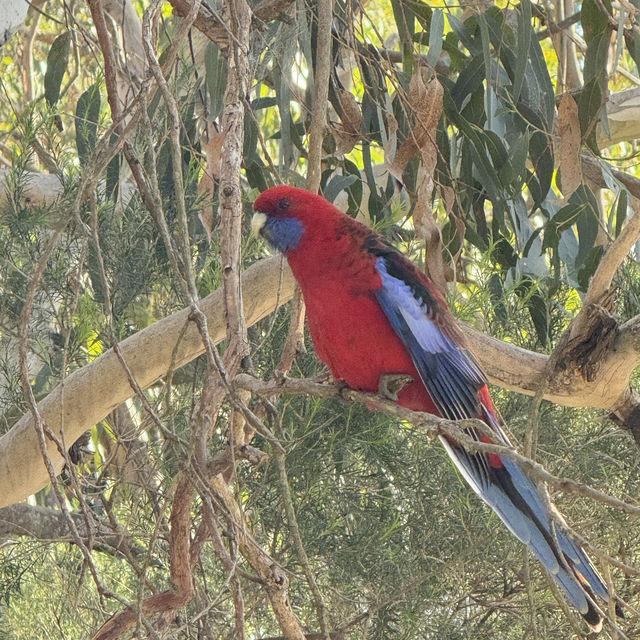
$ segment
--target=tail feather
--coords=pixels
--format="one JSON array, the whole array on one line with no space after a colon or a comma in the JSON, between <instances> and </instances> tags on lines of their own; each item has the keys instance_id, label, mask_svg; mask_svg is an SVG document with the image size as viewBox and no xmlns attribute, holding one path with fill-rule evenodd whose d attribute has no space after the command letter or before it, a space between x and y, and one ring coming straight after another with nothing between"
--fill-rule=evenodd
<instances>
[{"instance_id":1,"label":"tail feather","mask_svg":"<svg viewBox=\"0 0 640 640\"><path fill-rule=\"evenodd\" d=\"M554 535L563 554L565 561L575 573L580 583L589 587L599 597L604 601L608 601L608 591L603 581L589 557L581 547L573 540L562 526L554 526L548 512L549 508L554 509L553 505L549 505L539 488L535 484L513 460L504 459L503 463L514 484L527 503L531 507L542 526L546 526L553 540ZM557 518L564 524L564 518L556 511Z\"/></svg>"},{"instance_id":2,"label":"tail feather","mask_svg":"<svg viewBox=\"0 0 640 640\"><path fill-rule=\"evenodd\" d=\"M446 439L442 439L446 449L457 467L479 497L493 509L511 532L528 547L561 589L569 601L580 613L588 624L596 631L601 630L603 616L596 602L598 598L607 604L609 598L608 589L587 554L570 536L567 530L551 517L548 503L540 490L515 461L505 458L501 459L502 466L489 466L484 462L479 462L479 455L470 453ZM618 615L622 613L617 606Z\"/></svg>"}]
</instances>

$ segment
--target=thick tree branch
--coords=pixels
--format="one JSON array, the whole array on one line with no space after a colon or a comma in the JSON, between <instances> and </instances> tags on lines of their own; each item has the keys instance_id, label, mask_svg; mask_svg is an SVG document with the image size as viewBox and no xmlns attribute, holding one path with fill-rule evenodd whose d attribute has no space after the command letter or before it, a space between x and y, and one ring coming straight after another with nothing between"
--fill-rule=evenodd
<instances>
[{"instance_id":1,"label":"thick tree branch","mask_svg":"<svg viewBox=\"0 0 640 640\"><path fill-rule=\"evenodd\" d=\"M39 403L39 411L53 432L58 433L64 428L66 442L73 442L89 427L102 419L117 406L133 395L129 380L115 354L110 350L88 365L72 374ZM543 397L553 402L574 407L589 406L617 412L624 421L636 410L636 396L629 389L629 377L640 361L640 315L620 327L611 345L604 353L594 378L589 382L570 372L557 376L550 383ZM120 349L140 387L146 388L173 369L182 366L204 352L203 343L196 327L188 321L190 310L186 309L161 320L122 342ZM10 431L0 438L0 507L24 500L49 482L37 445L31 413L21 418ZM493 382L510 389L531 395L536 392L547 361L547 356L519 348L462 325L471 347ZM294 280L287 266L280 274L281 259L277 257L254 265L243 274L243 301L247 325L253 325L291 298ZM211 340L216 343L224 339L226 331L222 290L218 290L200 302L200 306L207 318ZM51 445L48 452L58 471L62 468L62 457Z\"/></svg>"},{"instance_id":2,"label":"thick tree branch","mask_svg":"<svg viewBox=\"0 0 640 640\"><path fill-rule=\"evenodd\" d=\"M101 420L117 406L134 395L129 380L115 353L110 350L88 365L70 375L39 403L39 411L49 428L58 435L63 428L66 442L72 443L87 429ZM140 388L147 388L173 368L177 368L192 360L204 351L203 342L196 326L189 322L190 309L185 309L151 326L120 343L119 348ZM28 412L0 440L0 507L18 502L45 486L49 481L38 447L32 414ZM252 325L273 311L276 306L290 300L293 288L293 279L288 269L281 278L280 257L254 265L243 274L244 307L248 325ZM222 290L217 290L198 304L209 321L211 340L217 344L227 336ZM58 473L63 465L63 460L56 448L49 442L49 454Z\"/></svg>"}]
</instances>

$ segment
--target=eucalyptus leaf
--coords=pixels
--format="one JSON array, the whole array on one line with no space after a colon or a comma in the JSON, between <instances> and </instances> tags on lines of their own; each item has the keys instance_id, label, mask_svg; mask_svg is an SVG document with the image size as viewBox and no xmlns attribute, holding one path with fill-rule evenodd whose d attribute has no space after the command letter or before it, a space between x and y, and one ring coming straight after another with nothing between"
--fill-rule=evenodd
<instances>
[{"instance_id":1,"label":"eucalyptus leaf","mask_svg":"<svg viewBox=\"0 0 640 640\"><path fill-rule=\"evenodd\" d=\"M578 101L578 116L583 139L587 139L593 149L595 142L595 129L594 122L598 118L600 110L603 106L603 97L599 78L592 78L589 82L584 85Z\"/></svg>"},{"instance_id":2,"label":"eucalyptus leaf","mask_svg":"<svg viewBox=\"0 0 640 640\"><path fill-rule=\"evenodd\" d=\"M532 23L531 4L528 0L522 0L518 6L517 11L518 20L517 25L517 49L516 64L512 79L512 98L514 102L518 102L525 78L525 74L529 57L529 53L534 36Z\"/></svg>"},{"instance_id":3,"label":"eucalyptus leaf","mask_svg":"<svg viewBox=\"0 0 640 640\"><path fill-rule=\"evenodd\" d=\"M100 115L101 103L100 86L96 83L87 89L80 97L77 102L75 116L76 146L81 164L86 163L90 154L95 146L97 137L97 127Z\"/></svg>"},{"instance_id":4,"label":"eucalyptus leaf","mask_svg":"<svg viewBox=\"0 0 640 640\"><path fill-rule=\"evenodd\" d=\"M210 103L209 116L209 121L214 121L222 115L228 72L228 65L226 59L221 54L218 47L214 43L209 42L206 47L204 56L206 76L206 85L208 90Z\"/></svg>"},{"instance_id":5,"label":"eucalyptus leaf","mask_svg":"<svg viewBox=\"0 0 640 640\"><path fill-rule=\"evenodd\" d=\"M337 175L332 178L331 179L324 189L323 195L328 201L333 202L340 192L347 189L349 187L358 179L356 176L351 174L352 175Z\"/></svg>"},{"instance_id":6,"label":"eucalyptus leaf","mask_svg":"<svg viewBox=\"0 0 640 640\"><path fill-rule=\"evenodd\" d=\"M615 206L615 228L614 237L619 237L623 225L627 215L629 198L626 189L622 189L619 194Z\"/></svg>"},{"instance_id":7,"label":"eucalyptus leaf","mask_svg":"<svg viewBox=\"0 0 640 640\"><path fill-rule=\"evenodd\" d=\"M501 278L497 273L492 273L487 282L487 287L490 294L494 312L498 320L502 323L506 323L508 319L508 315L506 307L503 301L504 291Z\"/></svg>"},{"instance_id":8,"label":"eucalyptus leaf","mask_svg":"<svg viewBox=\"0 0 640 640\"><path fill-rule=\"evenodd\" d=\"M585 261L587 256L594 246L597 237L599 226L599 210L597 201L591 190L587 186L583 184L576 189L568 201L572 204L577 204L582 206L582 210L576 221L579 247L575 262L576 269L580 269Z\"/></svg>"},{"instance_id":9,"label":"eucalyptus leaf","mask_svg":"<svg viewBox=\"0 0 640 640\"><path fill-rule=\"evenodd\" d=\"M612 11L611 0L583 0L581 7L581 11L580 18L585 41L588 43L593 39L605 33L609 28L609 17Z\"/></svg>"},{"instance_id":10,"label":"eucalyptus leaf","mask_svg":"<svg viewBox=\"0 0 640 640\"><path fill-rule=\"evenodd\" d=\"M526 164L528 155L530 138L527 131L516 138L516 139L511 145L508 152L509 156L501 171L501 179L506 188L510 188L513 193L518 193L521 189L526 177Z\"/></svg>"},{"instance_id":11,"label":"eucalyptus leaf","mask_svg":"<svg viewBox=\"0 0 640 640\"><path fill-rule=\"evenodd\" d=\"M549 338L548 309L546 301L537 289L529 296L526 305L535 328L539 340L543 347L547 345Z\"/></svg>"},{"instance_id":12,"label":"eucalyptus leaf","mask_svg":"<svg viewBox=\"0 0 640 640\"><path fill-rule=\"evenodd\" d=\"M535 130L531 135L529 143L529 155L535 171L538 192L534 194L534 203L537 206L545 199L550 190L553 176L554 166L554 158L550 138L546 134L539 130Z\"/></svg>"},{"instance_id":13,"label":"eucalyptus leaf","mask_svg":"<svg viewBox=\"0 0 640 640\"><path fill-rule=\"evenodd\" d=\"M444 15L441 9L435 9L431 19L429 34L429 42L428 40L429 50L427 56L427 63L433 67L434 67L438 61L442 51L444 24Z\"/></svg>"},{"instance_id":14,"label":"eucalyptus leaf","mask_svg":"<svg viewBox=\"0 0 640 640\"><path fill-rule=\"evenodd\" d=\"M363 192L363 182L361 173L356 164L345 158L344 167L344 171L350 175L356 178L347 189L348 197L348 213L354 213L358 212L362 204Z\"/></svg>"},{"instance_id":15,"label":"eucalyptus leaf","mask_svg":"<svg viewBox=\"0 0 640 640\"><path fill-rule=\"evenodd\" d=\"M482 54L482 44L475 36L475 28L478 24L472 18L468 19L463 22L453 13L449 11L447 18L450 26L463 45L467 48L470 54L474 57Z\"/></svg>"},{"instance_id":16,"label":"eucalyptus leaf","mask_svg":"<svg viewBox=\"0 0 640 640\"><path fill-rule=\"evenodd\" d=\"M595 36L588 43L583 66L584 83L586 84L593 79L599 79L604 80L607 74L607 66L610 44L610 34L608 30L603 33Z\"/></svg>"},{"instance_id":17,"label":"eucalyptus leaf","mask_svg":"<svg viewBox=\"0 0 640 640\"><path fill-rule=\"evenodd\" d=\"M640 34L634 30L630 32L625 31L624 36L625 43L629 54L633 60L639 73L640 73Z\"/></svg>"},{"instance_id":18,"label":"eucalyptus leaf","mask_svg":"<svg viewBox=\"0 0 640 640\"><path fill-rule=\"evenodd\" d=\"M44 79L44 93L45 99L50 106L54 106L59 100L62 81L68 66L70 52L71 34L67 31L56 37L49 51L47 59L47 67Z\"/></svg>"},{"instance_id":19,"label":"eucalyptus leaf","mask_svg":"<svg viewBox=\"0 0 640 640\"><path fill-rule=\"evenodd\" d=\"M482 87L485 77L485 63L482 56L476 56L470 60L468 64L459 75L454 87L450 93L455 102L457 110L462 109L468 97Z\"/></svg>"},{"instance_id":20,"label":"eucalyptus leaf","mask_svg":"<svg viewBox=\"0 0 640 640\"><path fill-rule=\"evenodd\" d=\"M597 246L593 246L587 253L584 259L581 263L578 269L577 279L582 291L586 292L591 278L595 272L605 251L605 248L602 244Z\"/></svg>"},{"instance_id":21,"label":"eucalyptus leaf","mask_svg":"<svg viewBox=\"0 0 640 640\"><path fill-rule=\"evenodd\" d=\"M117 154L109 163L106 170L105 195L112 200L117 200L120 177L120 169L122 158L122 154ZM117 140L116 134L112 134L110 144L115 144Z\"/></svg>"}]
</instances>

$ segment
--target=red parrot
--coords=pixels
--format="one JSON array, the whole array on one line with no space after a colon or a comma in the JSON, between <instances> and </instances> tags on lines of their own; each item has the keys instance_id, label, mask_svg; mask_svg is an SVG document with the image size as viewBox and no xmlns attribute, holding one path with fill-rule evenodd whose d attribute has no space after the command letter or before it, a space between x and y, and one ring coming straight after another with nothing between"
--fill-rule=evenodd
<instances>
[{"instance_id":1,"label":"red parrot","mask_svg":"<svg viewBox=\"0 0 640 640\"><path fill-rule=\"evenodd\" d=\"M255 201L252 229L285 255L302 292L306 305L309 328L319 358L328 365L334 377L354 389L373 393L384 389L385 380L400 376L410 381L397 394L397 403L412 410L431 413L449 419L480 418L494 435L492 439L472 428L466 432L475 439L511 446L489 394L485 374L469 349L453 315L429 278L377 233L341 212L324 198L298 188L279 186L264 191ZM529 548L593 630L600 631L604 616L596 601L609 602L608 590L588 555L550 515L552 508L536 484L515 461L495 454L471 453L450 437L441 439L454 464L478 496L494 510L510 531ZM623 613L616 603L618 615Z\"/></svg>"}]
</instances>

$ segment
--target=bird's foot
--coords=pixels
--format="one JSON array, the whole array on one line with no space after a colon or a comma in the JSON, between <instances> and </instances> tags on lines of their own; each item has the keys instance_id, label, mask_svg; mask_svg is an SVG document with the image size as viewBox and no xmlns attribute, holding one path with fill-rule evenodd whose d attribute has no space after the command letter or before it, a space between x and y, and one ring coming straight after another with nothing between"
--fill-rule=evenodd
<instances>
[{"instance_id":1,"label":"bird's foot","mask_svg":"<svg viewBox=\"0 0 640 640\"><path fill-rule=\"evenodd\" d=\"M335 387L336 387L338 396L343 400L348 402L350 399L347 392L351 391L352 389L344 380L338 379L333 379L332 382Z\"/></svg>"},{"instance_id":2,"label":"bird's foot","mask_svg":"<svg viewBox=\"0 0 640 640\"><path fill-rule=\"evenodd\" d=\"M329 371L325 371L312 379L312 381L321 384L329 384L335 382L335 379Z\"/></svg>"},{"instance_id":3,"label":"bird's foot","mask_svg":"<svg viewBox=\"0 0 640 640\"><path fill-rule=\"evenodd\" d=\"M413 377L407 374L385 374L380 377L379 381L378 392L381 396L394 402L398 400L398 393L408 384L413 381Z\"/></svg>"}]
</instances>

